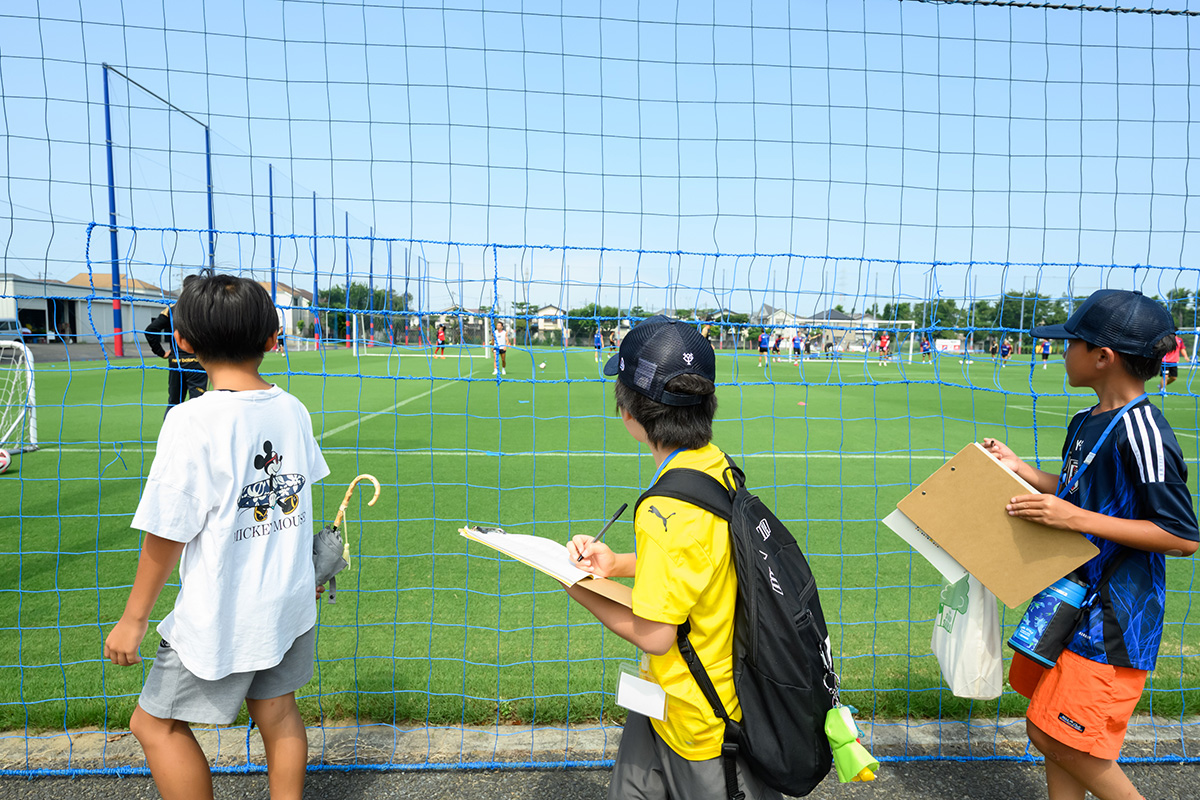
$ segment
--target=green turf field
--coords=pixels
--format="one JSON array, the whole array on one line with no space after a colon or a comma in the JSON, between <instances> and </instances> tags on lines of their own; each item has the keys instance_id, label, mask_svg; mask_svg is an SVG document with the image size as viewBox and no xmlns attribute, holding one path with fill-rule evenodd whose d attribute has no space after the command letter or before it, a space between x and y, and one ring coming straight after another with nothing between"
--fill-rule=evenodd
<instances>
[{"instance_id":1,"label":"green turf field","mask_svg":"<svg viewBox=\"0 0 1200 800\"><path fill-rule=\"evenodd\" d=\"M457 724L501 720L551 722L621 714L611 702L617 663L635 652L567 599L554 582L457 535L465 522L564 539L575 533L593 533L622 502L632 503L655 469L615 416L610 385L600 379L592 350L509 350L508 376L498 384L479 348L431 361L419 350L371 349L268 355L263 371L306 403L333 473L314 493L318 519L332 520L348 481L361 471L376 474L385 489L376 507L352 502L345 527L355 558L339 582L339 602L319 607L318 673L301 702L306 717ZM1046 370L1016 361L1001 370L990 360L880 366L859 356L756 367L757 353L720 354L716 443L743 462L749 482L799 538L817 576L846 700L868 716L953 717L1018 713L1024 707L1014 695L972 706L943 690L929 643L939 588L937 574L878 522L903 495L967 442L987 436L1005 439L1018 453L1056 470L1066 417L1092 400L1065 388L1060 360ZM0 485L0 728L125 727L145 671L108 666L100 660L102 640L122 609L138 560L139 534L129 528L162 418L166 374L128 360L36 365L40 451L20 457ZM1142 709L1175 716L1199 699L1196 624L1190 617L1193 560L1169 559L1168 623L1158 668ZM1195 486L1199 406L1186 374L1161 403L1178 433ZM616 549L633 549L631 513L605 537ZM169 585L155 612L161 618L175 596ZM1004 611L1006 637L1020 612ZM151 633L142 650L149 657L158 641Z\"/></svg>"}]
</instances>

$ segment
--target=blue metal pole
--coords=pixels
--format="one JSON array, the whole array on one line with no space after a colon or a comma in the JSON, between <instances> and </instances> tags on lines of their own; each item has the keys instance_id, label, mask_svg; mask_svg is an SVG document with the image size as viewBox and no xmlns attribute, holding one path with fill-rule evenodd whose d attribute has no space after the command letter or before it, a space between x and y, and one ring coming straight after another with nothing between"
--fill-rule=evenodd
<instances>
[{"instance_id":1,"label":"blue metal pole","mask_svg":"<svg viewBox=\"0 0 1200 800\"><path fill-rule=\"evenodd\" d=\"M314 313L314 330L317 347L320 348L321 344L320 304L318 280L317 223L317 196L314 190L313 197L313 234L312 243L313 273L313 303L317 309Z\"/></svg>"},{"instance_id":2,"label":"blue metal pole","mask_svg":"<svg viewBox=\"0 0 1200 800\"><path fill-rule=\"evenodd\" d=\"M374 345L374 323L373 290L373 259L374 243L373 226L369 230L368 295L368 317L369 321L368 330L368 339L367 346L370 347Z\"/></svg>"},{"instance_id":3,"label":"blue metal pole","mask_svg":"<svg viewBox=\"0 0 1200 800\"><path fill-rule=\"evenodd\" d=\"M122 320L120 293L120 272L117 233L117 219L115 197L115 179L113 159L113 144L111 124L108 65L103 63L103 84L106 136L106 145L110 226L111 272L111 285L113 305L114 350L117 357L123 356Z\"/></svg>"},{"instance_id":4,"label":"blue metal pole","mask_svg":"<svg viewBox=\"0 0 1200 800\"><path fill-rule=\"evenodd\" d=\"M205 126L206 167L207 175L208 234L209 250L209 267L215 270L215 237L214 214L212 169L211 150L211 139L209 127Z\"/></svg>"},{"instance_id":5,"label":"blue metal pole","mask_svg":"<svg viewBox=\"0 0 1200 800\"><path fill-rule=\"evenodd\" d=\"M271 293L272 302L277 305L277 284L276 269L274 212L273 191L273 165L268 165L268 174L269 212L269 223L270 233L269 237L270 247Z\"/></svg>"},{"instance_id":6,"label":"blue metal pole","mask_svg":"<svg viewBox=\"0 0 1200 800\"><path fill-rule=\"evenodd\" d=\"M352 337L350 313L350 240L348 228L348 210L345 214L344 232L345 236L345 273L346 277L345 290L346 316L345 315L346 334L346 345L348 348L352 347Z\"/></svg>"}]
</instances>

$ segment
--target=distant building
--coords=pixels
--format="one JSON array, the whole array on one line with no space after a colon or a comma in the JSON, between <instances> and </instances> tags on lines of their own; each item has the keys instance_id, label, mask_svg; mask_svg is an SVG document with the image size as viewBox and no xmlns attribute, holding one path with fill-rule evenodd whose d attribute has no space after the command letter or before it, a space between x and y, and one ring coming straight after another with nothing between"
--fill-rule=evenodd
<instances>
[{"instance_id":1,"label":"distant building","mask_svg":"<svg viewBox=\"0 0 1200 800\"><path fill-rule=\"evenodd\" d=\"M97 343L102 339L112 343L114 328L111 275L81 273L66 281L29 278L9 273L7 277L0 278L0 318L16 318L33 333L34 341L57 341ZM145 338L140 333L173 299L157 286L138 280L122 281L121 321L123 342L139 347L145 344Z\"/></svg>"}]
</instances>

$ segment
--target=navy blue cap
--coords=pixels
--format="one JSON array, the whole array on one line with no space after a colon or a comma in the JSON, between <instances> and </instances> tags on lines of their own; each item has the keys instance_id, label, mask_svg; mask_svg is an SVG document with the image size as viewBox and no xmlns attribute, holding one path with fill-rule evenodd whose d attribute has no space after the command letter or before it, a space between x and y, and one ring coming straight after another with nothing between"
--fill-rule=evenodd
<instances>
[{"instance_id":1,"label":"navy blue cap","mask_svg":"<svg viewBox=\"0 0 1200 800\"><path fill-rule=\"evenodd\" d=\"M1031 331L1032 337L1049 339L1078 339L1097 347L1108 347L1119 353L1147 357L1154 355L1154 345L1163 338L1176 332L1174 319L1164 306L1136 291L1101 289L1091 295L1077 307L1065 323L1034 327Z\"/></svg>"},{"instance_id":2,"label":"navy blue cap","mask_svg":"<svg viewBox=\"0 0 1200 800\"><path fill-rule=\"evenodd\" d=\"M652 400L671 406L687 406L699 404L704 397L698 395L668 392L664 387L670 380L680 375L695 374L715 383L715 355L710 343L693 324L660 315L645 320L638 324L622 340L618 353L610 358L604 368L604 375L615 376L628 387Z\"/></svg>"}]
</instances>

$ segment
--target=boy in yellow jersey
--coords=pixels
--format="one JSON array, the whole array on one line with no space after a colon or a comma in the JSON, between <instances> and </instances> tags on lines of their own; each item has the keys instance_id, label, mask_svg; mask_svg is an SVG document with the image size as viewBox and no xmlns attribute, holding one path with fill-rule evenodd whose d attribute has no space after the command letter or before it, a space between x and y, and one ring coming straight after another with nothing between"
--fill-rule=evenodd
<instances>
[{"instance_id":1,"label":"boy in yellow jersey","mask_svg":"<svg viewBox=\"0 0 1200 800\"><path fill-rule=\"evenodd\" d=\"M691 620L689 637L732 720L742 719L732 677L733 622L737 588L728 524L711 513L678 499L656 497L640 506L635 521L636 553L619 553L583 534L568 543L571 561L596 575L634 577L632 609L582 589L568 588L568 593L615 633L646 652L649 677L666 692L665 714L660 721L630 711L622 736L609 789L608 798L674 798L724 800L727 796L721 753L725 724L715 716L677 648L677 626ZM631 436L648 447L658 467L652 484L667 470L684 467L700 470L720 480L727 463L723 452L710 442L715 411L715 355L707 339L692 325L661 316L645 320L627 335L605 367L605 374L617 376L615 395L619 414ZM764 784L738 759L738 785L748 800L781 798L780 794Z\"/></svg>"}]
</instances>

